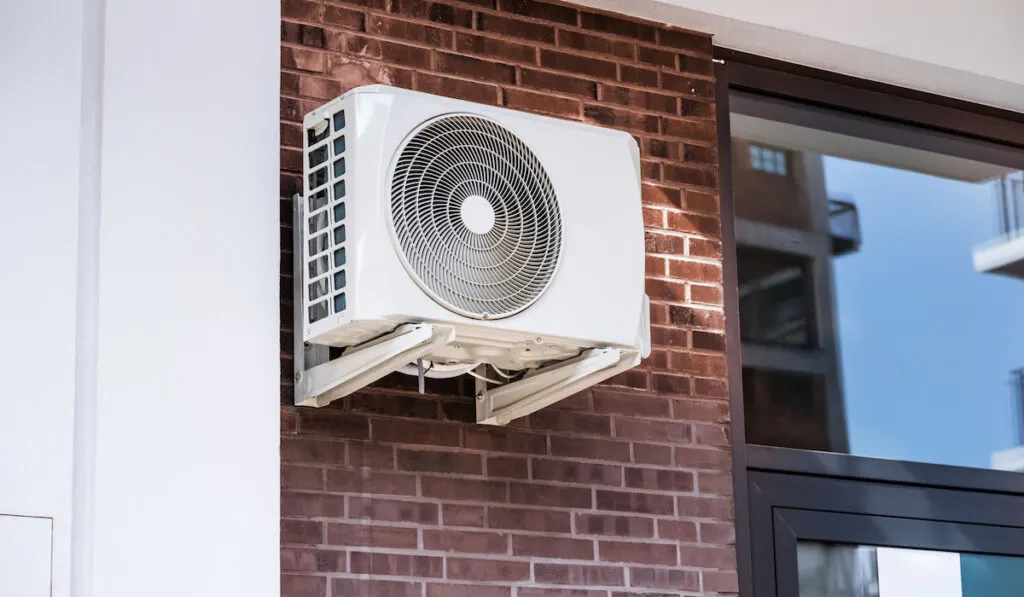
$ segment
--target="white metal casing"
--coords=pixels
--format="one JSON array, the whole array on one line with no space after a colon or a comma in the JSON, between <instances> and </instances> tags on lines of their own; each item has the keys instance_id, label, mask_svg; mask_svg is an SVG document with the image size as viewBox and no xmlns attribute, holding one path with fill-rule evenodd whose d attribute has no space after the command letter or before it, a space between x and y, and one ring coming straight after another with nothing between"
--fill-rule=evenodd
<instances>
[{"instance_id":1,"label":"white metal casing","mask_svg":"<svg viewBox=\"0 0 1024 597\"><path fill-rule=\"evenodd\" d=\"M583 347L608 346L644 351L649 336L644 289L644 240L640 191L639 152L635 140L627 133L385 86L358 87L305 116L304 238L303 339L312 344L348 346L369 340L408 322L430 322L454 326L457 342L435 356L438 361L485 362L512 368L524 368L544 361L578 354ZM561 263L548 288L532 306L510 317L483 321L456 314L434 301L410 276L398 254L390 227L390 176L396 154L409 134L427 120L451 113L467 113L485 117L511 130L534 152L546 170L555 189L564 224ZM345 265L331 263L330 276L345 269L345 286L312 300L309 262L345 247ZM344 180L344 196L325 207L329 214L343 200L345 217L311 233L311 194ZM344 155L331 153L325 164L327 175L318 179L310 165L310 153L344 135ZM337 243L333 233L326 239L332 245L323 253L310 255L311 240L343 222L345 229L344 243ZM310 308L325 301L329 315L310 323ZM310 145L311 136L328 122L327 138ZM344 291L344 310L334 313L333 297ZM344 112L344 128L335 131L332 118ZM344 173L336 177L333 163L344 156Z\"/></svg>"}]
</instances>

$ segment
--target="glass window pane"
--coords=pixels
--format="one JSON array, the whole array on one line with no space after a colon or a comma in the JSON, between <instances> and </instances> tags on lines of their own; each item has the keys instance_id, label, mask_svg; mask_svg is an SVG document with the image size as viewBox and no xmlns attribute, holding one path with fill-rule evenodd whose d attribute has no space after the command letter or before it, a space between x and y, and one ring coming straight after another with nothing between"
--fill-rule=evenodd
<instances>
[{"instance_id":1,"label":"glass window pane","mask_svg":"<svg viewBox=\"0 0 1024 597\"><path fill-rule=\"evenodd\" d=\"M1024 174L1011 168L742 115L733 115L733 190L737 233L741 336L744 342L744 403L759 414L746 414L748 442L839 451L865 456L965 466L1024 470L1021 397L1024 378L1024 349ZM772 166L784 177L755 170L746 156L756 147L771 147ZM792 358L796 348L805 358Z\"/></svg>"},{"instance_id":2,"label":"glass window pane","mask_svg":"<svg viewBox=\"0 0 1024 597\"><path fill-rule=\"evenodd\" d=\"M800 541L797 546L797 561L800 597L1018 597L1024 584L1024 558L1005 556L838 544Z\"/></svg>"},{"instance_id":3,"label":"glass window pane","mask_svg":"<svg viewBox=\"0 0 1024 597\"><path fill-rule=\"evenodd\" d=\"M744 341L805 347L812 346L813 310L812 291L810 287L807 260L798 256L754 247L741 246L737 248L741 333Z\"/></svg>"}]
</instances>

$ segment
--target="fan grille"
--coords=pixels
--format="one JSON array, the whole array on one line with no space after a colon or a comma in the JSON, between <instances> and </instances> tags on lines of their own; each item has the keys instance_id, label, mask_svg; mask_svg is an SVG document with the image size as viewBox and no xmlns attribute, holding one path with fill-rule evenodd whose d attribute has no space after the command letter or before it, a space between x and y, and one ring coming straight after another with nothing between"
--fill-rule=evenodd
<instances>
[{"instance_id":1,"label":"fan grille","mask_svg":"<svg viewBox=\"0 0 1024 597\"><path fill-rule=\"evenodd\" d=\"M554 188L540 161L521 139L499 124L477 115L451 114L428 121L411 134L398 154L391 181L391 220L397 246L405 264L419 285L442 306L466 316L481 319L508 317L528 307L543 294L558 267L562 242L562 222Z\"/></svg>"}]
</instances>

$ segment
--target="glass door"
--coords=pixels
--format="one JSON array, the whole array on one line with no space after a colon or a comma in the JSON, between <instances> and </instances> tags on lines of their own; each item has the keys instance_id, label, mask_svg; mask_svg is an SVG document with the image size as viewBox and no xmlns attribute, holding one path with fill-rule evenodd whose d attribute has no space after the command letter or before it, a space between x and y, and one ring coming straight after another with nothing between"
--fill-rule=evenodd
<instances>
[{"instance_id":1,"label":"glass door","mask_svg":"<svg viewBox=\"0 0 1024 597\"><path fill-rule=\"evenodd\" d=\"M1019 597L1024 591L1024 499L1020 495L963 491L773 473L755 473L750 476L753 524L763 531L755 534L754 557L755 594L759 597Z\"/></svg>"}]
</instances>

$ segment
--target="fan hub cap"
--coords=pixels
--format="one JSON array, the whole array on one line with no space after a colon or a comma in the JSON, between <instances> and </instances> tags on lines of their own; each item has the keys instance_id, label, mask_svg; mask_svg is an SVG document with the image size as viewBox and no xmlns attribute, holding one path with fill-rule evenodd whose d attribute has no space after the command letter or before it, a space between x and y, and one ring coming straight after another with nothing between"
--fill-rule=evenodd
<instances>
[{"instance_id":1,"label":"fan hub cap","mask_svg":"<svg viewBox=\"0 0 1024 597\"><path fill-rule=\"evenodd\" d=\"M463 223L469 231L479 235L486 235L493 229L495 222L495 210L489 201L481 195L470 195L463 200L460 209L460 215Z\"/></svg>"}]
</instances>

